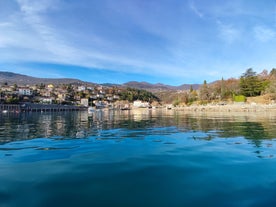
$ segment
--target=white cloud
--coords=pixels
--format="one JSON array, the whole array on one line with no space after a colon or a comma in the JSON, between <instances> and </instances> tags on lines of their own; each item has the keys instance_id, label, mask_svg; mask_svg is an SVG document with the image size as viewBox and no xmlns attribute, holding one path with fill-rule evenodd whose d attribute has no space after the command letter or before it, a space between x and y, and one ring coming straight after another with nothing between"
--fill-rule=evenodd
<instances>
[{"instance_id":1,"label":"white cloud","mask_svg":"<svg viewBox=\"0 0 276 207\"><path fill-rule=\"evenodd\" d=\"M198 16L201 18L205 17L204 16L204 15L196 6L194 2L195 1L190 1L189 4L190 9Z\"/></svg>"},{"instance_id":2,"label":"white cloud","mask_svg":"<svg viewBox=\"0 0 276 207\"><path fill-rule=\"evenodd\" d=\"M8 47L6 46L8 45L13 41L12 38L7 35L4 35L6 34L2 31L4 31L8 28L10 27L10 23L5 22L1 23L0 24L0 48Z\"/></svg>"},{"instance_id":3,"label":"white cloud","mask_svg":"<svg viewBox=\"0 0 276 207\"><path fill-rule=\"evenodd\" d=\"M265 26L255 26L254 29L254 34L256 39L262 42L267 42L271 40L275 40L276 36L276 34L275 30L272 30L272 29Z\"/></svg>"},{"instance_id":4,"label":"white cloud","mask_svg":"<svg viewBox=\"0 0 276 207\"><path fill-rule=\"evenodd\" d=\"M0 48L6 48L6 53L10 53L9 52L12 48L16 48L20 49L25 48L33 48L33 44L37 46L35 38L30 38L33 34L29 27L26 27L26 26L23 22L19 20L21 18L17 18L19 19L12 20L0 24Z\"/></svg>"},{"instance_id":5,"label":"white cloud","mask_svg":"<svg viewBox=\"0 0 276 207\"><path fill-rule=\"evenodd\" d=\"M241 35L241 31L233 26L234 25L228 24L224 24L220 21L217 21L218 28L219 32L219 37L227 43L229 44L233 43L239 39Z\"/></svg>"},{"instance_id":6,"label":"white cloud","mask_svg":"<svg viewBox=\"0 0 276 207\"><path fill-rule=\"evenodd\" d=\"M96 68L103 68L115 71L120 71L132 73L149 74L151 75L155 73L166 76L188 76L187 73L180 72L184 69L180 65L174 61L170 63L154 54L150 54L146 51L147 45L141 46L136 43L129 43L127 48L123 45L117 43L105 36L101 37L98 33L85 34L79 33L87 38L87 42L83 42L81 38L77 34L73 35L74 39L62 31L55 25L48 12L58 8L52 6L57 4L58 0L44 0L40 1L22 0L17 0L20 11L15 13L14 19L12 25L2 25L10 28L5 30L5 33L2 39L0 30L0 45L6 46L5 60L33 62L44 62L73 65ZM171 32L164 34L163 27L159 27L161 23L154 17L150 23L145 19L137 19L131 19L130 22L136 24L141 23L140 28L138 28L143 30L148 29L157 36L168 36L170 39ZM155 48L150 48L156 54ZM144 15L136 14L140 17ZM68 31L74 33L74 30Z\"/></svg>"},{"instance_id":7,"label":"white cloud","mask_svg":"<svg viewBox=\"0 0 276 207\"><path fill-rule=\"evenodd\" d=\"M209 8L209 2L199 5L196 0L189 0L189 4L181 7L177 4L177 8L171 4L153 3L145 4L138 1L124 1L108 3L108 7L101 4L99 15L92 15L94 10L89 1L83 1L82 6L75 2L74 5L60 0L17 0L19 6L12 9L10 15L0 20L0 42L1 62L40 62L79 66L131 73L154 75L159 75L163 77L175 77L181 79L200 76L212 77L220 76L218 71L225 67L228 56L231 67L239 57L236 53L241 50L239 44L231 45L236 42L245 43L255 38L262 42L267 42L275 38L275 31L263 26L256 26L253 30L254 34L246 33L252 25L246 25L241 17L241 22L236 22L237 18L232 18L235 7L223 4L218 4L218 12L222 12L220 16L212 13L214 5ZM216 60L221 60L217 67L213 65ZM223 43L230 44L226 51ZM224 7L225 15L219 7ZM191 17L193 21L184 21ZM212 71L207 71L208 67L212 67ZM222 20L214 23L214 19ZM88 10L86 6L91 6ZM231 51L235 51L234 56ZM196 69L200 66L201 70Z\"/></svg>"},{"instance_id":8,"label":"white cloud","mask_svg":"<svg viewBox=\"0 0 276 207\"><path fill-rule=\"evenodd\" d=\"M45 49L54 54L54 55L58 55L61 52L70 51L70 49L61 41L62 39L58 37L58 33L55 29L48 25L47 21L41 17L41 14L46 11L53 8L53 4L55 6L57 1L49 0L36 1L26 0L17 0L19 4L22 14L24 23L28 25L31 29L32 28L34 33L32 37L37 39L41 39L42 40L41 44L42 48L40 49Z\"/></svg>"},{"instance_id":9,"label":"white cloud","mask_svg":"<svg viewBox=\"0 0 276 207\"><path fill-rule=\"evenodd\" d=\"M109 42L105 47L100 50L96 49L101 46L104 40L95 34L92 34L93 38L99 39L101 40L99 44L94 41L88 41L87 44L82 46L72 42L69 36L62 34L60 30L50 23L50 19L45 16L49 10L56 9L52 5L58 2L54 0L30 1L32 0L17 0L20 10L17 14L17 20L13 22L13 26L8 29L2 37L0 35L0 45L10 47L7 54L5 56L6 59L11 59L19 61L36 62L48 62L60 64L67 64L88 67L107 68L116 71L123 71L133 73L142 73L151 74L156 72L160 74L170 75L173 70L176 75L182 69L177 66L164 63L157 59L149 62L143 59L143 56L129 56L130 51L135 52L137 48L135 49L126 49L120 53L108 51L113 49L114 44L108 40L104 43ZM26 52L21 53L24 49ZM10 26L5 24L2 26ZM141 48L137 50L142 50L142 46Z\"/></svg>"},{"instance_id":10,"label":"white cloud","mask_svg":"<svg viewBox=\"0 0 276 207\"><path fill-rule=\"evenodd\" d=\"M0 28L3 28L8 27L13 25L9 22L0 22Z\"/></svg>"},{"instance_id":11,"label":"white cloud","mask_svg":"<svg viewBox=\"0 0 276 207\"><path fill-rule=\"evenodd\" d=\"M31 0L17 0L18 3L22 12L25 12L26 14L33 15L39 13L44 12L50 9L54 9L58 7L57 6L59 2L58 0L41 0L37 1Z\"/></svg>"}]
</instances>

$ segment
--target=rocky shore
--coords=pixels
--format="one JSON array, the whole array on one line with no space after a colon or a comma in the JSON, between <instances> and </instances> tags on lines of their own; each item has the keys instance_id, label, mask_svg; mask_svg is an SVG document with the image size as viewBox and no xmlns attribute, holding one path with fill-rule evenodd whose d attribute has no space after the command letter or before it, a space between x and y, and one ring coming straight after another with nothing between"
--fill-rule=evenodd
<instances>
[{"instance_id":1,"label":"rocky shore","mask_svg":"<svg viewBox=\"0 0 276 207\"><path fill-rule=\"evenodd\" d=\"M275 113L276 115L276 104L248 104L242 103L244 104L237 104L217 105L195 105L183 107L177 107L173 109L178 110L190 112L226 112L224 113L231 112L268 112Z\"/></svg>"}]
</instances>

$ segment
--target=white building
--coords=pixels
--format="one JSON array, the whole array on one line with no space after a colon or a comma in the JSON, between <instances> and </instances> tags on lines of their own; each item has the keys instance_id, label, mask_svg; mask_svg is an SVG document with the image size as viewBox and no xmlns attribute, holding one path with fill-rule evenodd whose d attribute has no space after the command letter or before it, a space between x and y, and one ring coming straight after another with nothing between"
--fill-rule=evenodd
<instances>
[{"instance_id":1,"label":"white building","mask_svg":"<svg viewBox=\"0 0 276 207\"><path fill-rule=\"evenodd\" d=\"M88 104L88 99L86 98L82 98L80 101L81 105L88 107L89 103Z\"/></svg>"},{"instance_id":2,"label":"white building","mask_svg":"<svg viewBox=\"0 0 276 207\"><path fill-rule=\"evenodd\" d=\"M78 91L82 91L86 90L86 87L84 86L78 86Z\"/></svg>"},{"instance_id":3,"label":"white building","mask_svg":"<svg viewBox=\"0 0 276 207\"><path fill-rule=\"evenodd\" d=\"M150 104L147 102L143 102L139 100L137 100L133 102L133 107L140 108L145 108L150 107Z\"/></svg>"},{"instance_id":4,"label":"white building","mask_svg":"<svg viewBox=\"0 0 276 207\"><path fill-rule=\"evenodd\" d=\"M50 104L52 104L52 101L54 101L50 98L42 98L41 101L41 103Z\"/></svg>"},{"instance_id":5,"label":"white building","mask_svg":"<svg viewBox=\"0 0 276 207\"><path fill-rule=\"evenodd\" d=\"M32 95L32 90L31 89L26 87L21 87L23 88L19 88L19 93L18 91L19 95L25 95L29 96Z\"/></svg>"}]
</instances>

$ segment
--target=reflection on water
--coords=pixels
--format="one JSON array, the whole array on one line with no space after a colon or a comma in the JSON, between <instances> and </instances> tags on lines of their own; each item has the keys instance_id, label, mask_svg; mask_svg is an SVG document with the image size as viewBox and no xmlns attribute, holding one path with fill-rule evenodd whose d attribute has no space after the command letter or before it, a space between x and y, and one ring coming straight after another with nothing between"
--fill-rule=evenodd
<instances>
[{"instance_id":1,"label":"reflection on water","mask_svg":"<svg viewBox=\"0 0 276 207\"><path fill-rule=\"evenodd\" d=\"M276 144L276 115L270 114L187 114L183 112L160 110L138 110L128 111L96 111L92 116L84 112L6 114L0 116L0 206L14 207L19 206L37 207L52 206L155 206L225 206L229 207L270 206L276 206Z\"/></svg>"},{"instance_id":2,"label":"reflection on water","mask_svg":"<svg viewBox=\"0 0 276 207\"><path fill-rule=\"evenodd\" d=\"M105 111L100 110L90 115L86 112L73 112L51 113L28 113L4 115L0 116L0 144L16 141L38 138L48 138L52 137L65 138L83 138L91 136L100 135L103 130L116 129L127 129L139 134L144 135L151 131L155 131L163 127L174 127L176 129L168 128L169 133L193 130L206 132L208 140L214 137L243 137L250 140L258 147L264 139L271 139L275 138L276 130L276 116L257 116L253 114L230 116L219 114L208 115L188 114L181 112L158 110L148 110L138 109L130 111L119 111L115 110Z\"/></svg>"}]
</instances>

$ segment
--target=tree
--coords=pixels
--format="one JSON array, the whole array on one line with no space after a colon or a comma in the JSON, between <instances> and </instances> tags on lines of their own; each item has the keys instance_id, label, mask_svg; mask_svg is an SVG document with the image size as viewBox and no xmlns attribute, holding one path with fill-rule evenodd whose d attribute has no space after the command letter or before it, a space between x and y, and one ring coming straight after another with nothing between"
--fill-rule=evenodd
<instances>
[{"instance_id":1,"label":"tree","mask_svg":"<svg viewBox=\"0 0 276 207\"><path fill-rule=\"evenodd\" d=\"M158 97L157 97L152 93L148 91L144 90L141 90L132 88L128 88L120 92L120 99L123 100L127 100L131 102L135 101L136 100L147 101L151 103L153 101L160 101Z\"/></svg>"},{"instance_id":2,"label":"tree","mask_svg":"<svg viewBox=\"0 0 276 207\"><path fill-rule=\"evenodd\" d=\"M239 94L240 89L239 84L239 80L237 79L231 78L229 79L228 79L224 81L225 85L225 95L228 99L229 98L236 94Z\"/></svg>"},{"instance_id":3,"label":"tree","mask_svg":"<svg viewBox=\"0 0 276 207\"><path fill-rule=\"evenodd\" d=\"M268 75L268 72L265 68L258 76L264 79L267 79Z\"/></svg>"},{"instance_id":4,"label":"tree","mask_svg":"<svg viewBox=\"0 0 276 207\"><path fill-rule=\"evenodd\" d=\"M254 69L250 68L248 69L247 69L245 73L243 73L242 77L245 78L255 77L256 76L256 72L252 70Z\"/></svg>"},{"instance_id":5,"label":"tree","mask_svg":"<svg viewBox=\"0 0 276 207\"><path fill-rule=\"evenodd\" d=\"M46 87L44 83L42 83L38 86L40 90L41 89L45 89L45 87Z\"/></svg>"},{"instance_id":6,"label":"tree","mask_svg":"<svg viewBox=\"0 0 276 207\"><path fill-rule=\"evenodd\" d=\"M72 85L70 84L69 83L66 87L66 92L67 90L66 95L66 99L65 97L66 101L72 102L73 101L74 101L75 92Z\"/></svg>"},{"instance_id":7,"label":"tree","mask_svg":"<svg viewBox=\"0 0 276 207\"><path fill-rule=\"evenodd\" d=\"M13 86L13 91L17 91L18 85L15 83Z\"/></svg>"},{"instance_id":8,"label":"tree","mask_svg":"<svg viewBox=\"0 0 276 207\"><path fill-rule=\"evenodd\" d=\"M220 90L220 98L223 99L226 97L225 82L223 78L221 79Z\"/></svg>"},{"instance_id":9,"label":"tree","mask_svg":"<svg viewBox=\"0 0 276 207\"><path fill-rule=\"evenodd\" d=\"M11 97L13 96L9 97L4 101L8 104L18 104L19 102L19 101L18 97Z\"/></svg>"},{"instance_id":10,"label":"tree","mask_svg":"<svg viewBox=\"0 0 276 207\"><path fill-rule=\"evenodd\" d=\"M210 98L210 93L209 88L207 84L207 82L205 79L204 82L201 88L200 89L200 98L202 101L205 100L209 100Z\"/></svg>"},{"instance_id":11,"label":"tree","mask_svg":"<svg viewBox=\"0 0 276 207\"><path fill-rule=\"evenodd\" d=\"M191 103L197 100L198 96L197 92L194 90L193 91L189 93L189 98L188 96L189 100L188 98L188 103Z\"/></svg>"},{"instance_id":12,"label":"tree","mask_svg":"<svg viewBox=\"0 0 276 207\"><path fill-rule=\"evenodd\" d=\"M264 90L264 86L261 81L253 70L252 68L248 68L245 73L241 76L240 81L240 90L242 95L250 97L260 95L263 90Z\"/></svg>"},{"instance_id":13,"label":"tree","mask_svg":"<svg viewBox=\"0 0 276 207\"><path fill-rule=\"evenodd\" d=\"M271 94L272 97L275 101L276 97L276 70L274 67L269 74L268 79L268 87L266 88L266 92Z\"/></svg>"},{"instance_id":14,"label":"tree","mask_svg":"<svg viewBox=\"0 0 276 207\"><path fill-rule=\"evenodd\" d=\"M269 75L269 79L276 80L276 68L274 68L270 71Z\"/></svg>"},{"instance_id":15,"label":"tree","mask_svg":"<svg viewBox=\"0 0 276 207\"><path fill-rule=\"evenodd\" d=\"M223 77L220 81L216 81L209 86L210 87L209 92L210 90L210 99L219 100L217 99L221 100L224 100L226 97L226 88L225 84L226 85L224 80Z\"/></svg>"}]
</instances>

